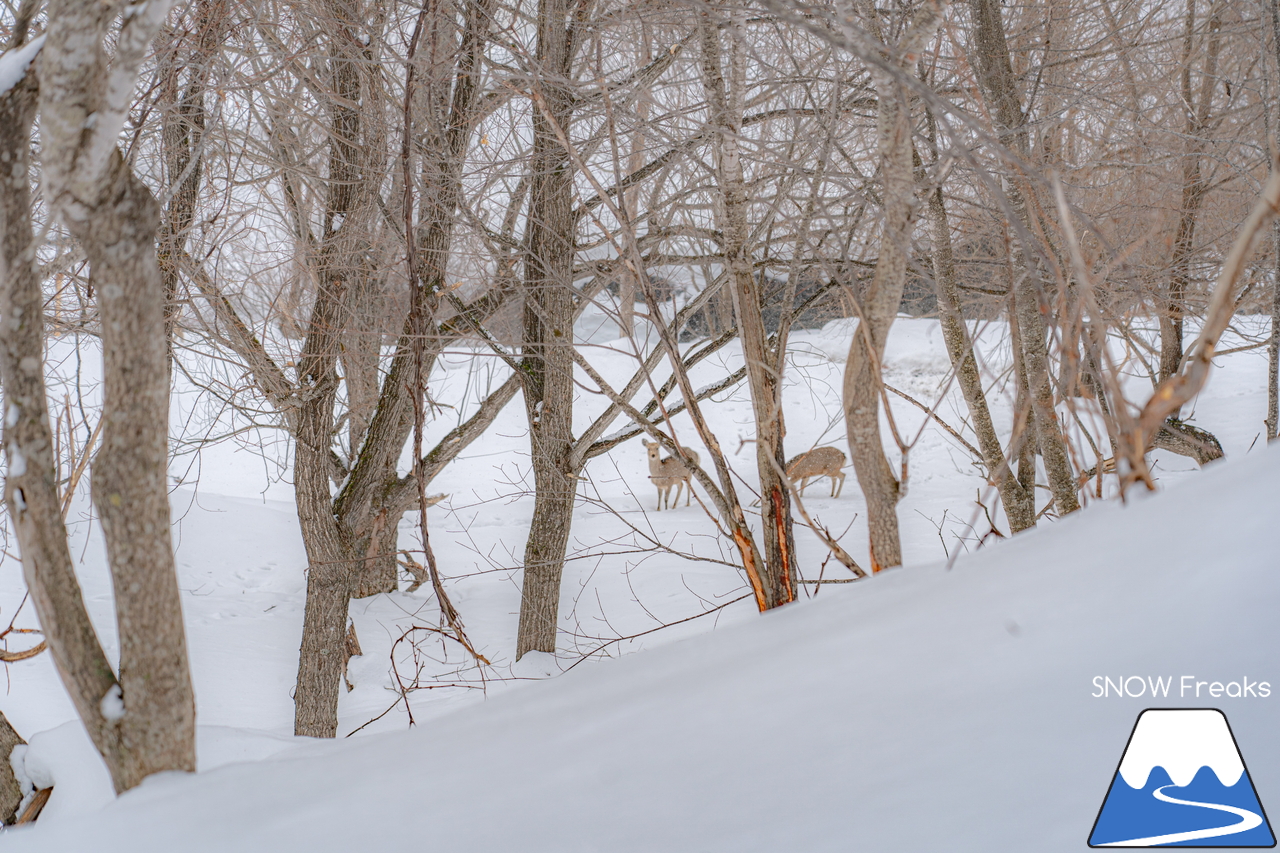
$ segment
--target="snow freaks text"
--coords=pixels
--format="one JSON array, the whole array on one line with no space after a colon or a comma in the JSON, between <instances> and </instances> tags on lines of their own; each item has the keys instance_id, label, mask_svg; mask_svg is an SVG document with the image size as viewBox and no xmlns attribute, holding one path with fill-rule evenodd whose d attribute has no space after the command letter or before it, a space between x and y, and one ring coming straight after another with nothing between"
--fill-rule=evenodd
<instances>
[{"instance_id":1,"label":"snow freaks text","mask_svg":"<svg viewBox=\"0 0 1280 853\"><path fill-rule=\"evenodd\" d=\"M1126 677L1095 676L1092 680L1093 690L1091 697L1096 698L1179 698L1183 699L1220 698L1268 698L1271 694L1271 684L1267 681L1256 681L1246 677L1231 681L1203 680L1191 675L1173 676L1143 676L1134 675Z\"/></svg>"}]
</instances>

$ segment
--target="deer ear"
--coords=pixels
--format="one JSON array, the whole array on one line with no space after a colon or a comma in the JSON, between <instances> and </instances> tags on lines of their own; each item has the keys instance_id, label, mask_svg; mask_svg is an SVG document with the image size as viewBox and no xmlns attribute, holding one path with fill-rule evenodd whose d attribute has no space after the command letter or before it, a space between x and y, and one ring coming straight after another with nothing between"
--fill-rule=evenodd
<instances>
[{"instance_id":1,"label":"deer ear","mask_svg":"<svg viewBox=\"0 0 1280 853\"><path fill-rule=\"evenodd\" d=\"M642 446L646 447L646 448L650 446L650 442L646 439L641 439Z\"/></svg>"}]
</instances>

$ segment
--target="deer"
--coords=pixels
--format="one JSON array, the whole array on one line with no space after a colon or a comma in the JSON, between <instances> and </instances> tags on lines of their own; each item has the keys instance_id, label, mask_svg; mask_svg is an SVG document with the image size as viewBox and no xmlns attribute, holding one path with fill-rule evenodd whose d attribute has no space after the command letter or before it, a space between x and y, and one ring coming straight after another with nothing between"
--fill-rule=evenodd
<instances>
[{"instance_id":1,"label":"deer","mask_svg":"<svg viewBox=\"0 0 1280 853\"><path fill-rule=\"evenodd\" d=\"M786 472L788 478L799 484L799 492L802 496L809 480L824 477L831 477L831 497L840 497L846 476L841 469L846 465L846 455L835 447L818 447L795 457L787 463Z\"/></svg>"},{"instance_id":2,"label":"deer","mask_svg":"<svg viewBox=\"0 0 1280 853\"><path fill-rule=\"evenodd\" d=\"M646 448L651 479L658 490L658 505L655 511L662 511L665 498L667 509L671 508L670 494L672 487L676 489L676 506L683 487L687 487L686 506L690 505L692 489L691 481L692 477L691 472L681 460L675 457L660 458L661 445L657 442L652 442L642 439L642 445ZM699 465L699 455L691 449L685 448L684 452L694 465Z\"/></svg>"}]
</instances>

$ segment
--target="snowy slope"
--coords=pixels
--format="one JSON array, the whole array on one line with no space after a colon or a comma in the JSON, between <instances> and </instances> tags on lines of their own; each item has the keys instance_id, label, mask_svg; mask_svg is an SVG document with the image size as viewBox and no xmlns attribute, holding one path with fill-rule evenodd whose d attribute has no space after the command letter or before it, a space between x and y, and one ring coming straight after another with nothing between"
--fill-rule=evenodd
<instances>
[{"instance_id":1,"label":"snowy slope","mask_svg":"<svg viewBox=\"0 0 1280 853\"><path fill-rule=\"evenodd\" d=\"M308 746L194 776L154 778L97 813L5 834L8 851L328 851L441 849L459 851L960 851L1081 850L1137 715L1146 706L1220 706L1229 718L1264 806L1280 813L1280 635L1276 532L1280 501L1280 451L1255 449L1130 506L1107 504L958 561L950 572L939 565L904 569L700 636L492 696L406 732ZM1275 687L1270 698L1093 698L1095 675L1266 681Z\"/></svg>"}]
</instances>

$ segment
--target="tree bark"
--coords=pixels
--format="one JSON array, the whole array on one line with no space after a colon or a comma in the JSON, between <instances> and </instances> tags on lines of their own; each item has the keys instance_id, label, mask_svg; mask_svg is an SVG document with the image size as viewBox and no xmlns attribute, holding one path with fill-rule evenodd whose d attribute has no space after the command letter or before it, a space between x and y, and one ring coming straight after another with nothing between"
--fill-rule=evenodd
<instances>
[{"instance_id":1,"label":"tree bark","mask_svg":"<svg viewBox=\"0 0 1280 853\"><path fill-rule=\"evenodd\" d=\"M204 101L214 56L221 47L229 17L228 0L199 0L195 9L196 46L187 52L181 49L182 39L175 33L170 33L171 43L164 52L159 99L162 127L161 134L169 200L165 207L159 237L159 261L166 294L165 312L167 340L171 353L180 309L179 297L180 263L194 218L201 180L206 115ZM186 82L181 81L185 70Z\"/></svg>"},{"instance_id":2,"label":"tree bark","mask_svg":"<svg viewBox=\"0 0 1280 853\"><path fill-rule=\"evenodd\" d=\"M0 823L12 826L17 816L17 810L23 798L21 786L14 773L11 763L12 752L16 746L26 743L8 721L4 714L0 711Z\"/></svg>"},{"instance_id":3,"label":"tree bark","mask_svg":"<svg viewBox=\"0 0 1280 853\"><path fill-rule=\"evenodd\" d=\"M24 576L44 634L60 676L94 744L112 766L118 765L119 740L101 713L100 700L118 685L86 610L74 568L61 512L43 366L44 332L43 297L36 270L31 215L29 139L37 101L35 73L29 70L24 79L0 97L0 292L0 320L5 334L0 335L0 385L4 393L4 442L8 463L4 497L21 553ZM32 58L40 45L31 45Z\"/></svg>"},{"instance_id":4,"label":"tree bark","mask_svg":"<svg viewBox=\"0 0 1280 853\"><path fill-rule=\"evenodd\" d=\"M1271 312L1272 333L1268 348L1268 413L1266 423L1267 441L1280 437L1280 221L1273 224L1273 237L1275 257L1275 273L1273 285ZM1270 0L1269 9L1275 63L1272 84L1272 93L1280 93L1280 0ZM1277 109L1275 127L1280 128L1280 109Z\"/></svg>"},{"instance_id":5,"label":"tree bark","mask_svg":"<svg viewBox=\"0 0 1280 853\"><path fill-rule=\"evenodd\" d=\"M298 411L294 469L296 507L308 560L307 591L295 697L295 735L332 738L336 734L338 697L345 658L343 654L350 594L363 557L349 529L336 515L330 490L332 443L335 431L334 405L339 383L337 363L350 289L369 271L359 262L374 210L365 168L368 152L362 121L361 49L356 37L355 9L337 0L326 7L330 29L331 98L329 104L329 186L325 202L323 228L315 262L319 286L297 368L301 401Z\"/></svg>"},{"instance_id":6,"label":"tree bark","mask_svg":"<svg viewBox=\"0 0 1280 853\"><path fill-rule=\"evenodd\" d=\"M573 449L573 331L574 303L572 283L576 220L572 205L572 168L566 144L573 115L573 97L569 86L574 40L570 3L565 0L539 0L537 48L538 76L534 83L541 96L534 112L534 135L525 258L524 340L521 364L524 397L530 430L531 455L536 490L534 512L526 547L516 654L518 659L529 651L555 652L561 575L571 525L576 482L568 462Z\"/></svg>"},{"instance_id":7,"label":"tree bark","mask_svg":"<svg viewBox=\"0 0 1280 853\"><path fill-rule=\"evenodd\" d=\"M123 4L85 4L58 0L50 5L48 39L42 59L41 108L45 183L50 206L85 250L98 298L104 368L103 433L91 471L92 496L102 524L112 576L120 643L119 689L93 697L119 745L105 755L118 791L131 788L152 772L195 769L195 711L170 534L167 485L168 363L164 311L164 285L155 250L161 210L147 188L133 175L116 146L136 75L168 7L160 1L125 17L115 41L115 61L108 67L103 42Z\"/></svg>"}]
</instances>

